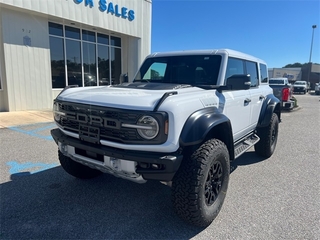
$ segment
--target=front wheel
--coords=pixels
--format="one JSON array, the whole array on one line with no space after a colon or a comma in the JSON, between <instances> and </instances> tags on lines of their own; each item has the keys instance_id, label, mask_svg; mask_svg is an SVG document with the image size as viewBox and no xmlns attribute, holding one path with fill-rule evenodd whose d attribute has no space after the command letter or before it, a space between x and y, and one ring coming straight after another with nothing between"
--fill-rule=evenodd
<instances>
[{"instance_id":1,"label":"front wheel","mask_svg":"<svg viewBox=\"0 0 320 240\"><path fill-rule=\"evenodd\" d=\"M178 216L191 224L203 227L208 226L215 218L218 214L223 204L227 192L230 170L229 154L227 148L224 143L216 139L211 139L204 143L197 149L193 152L191 156L186 156L174 178L172 184L172 201L174 209Z\"/></svg>"},{"instance_id":2,"label":"front wheel","mask_svg":"<svg viewBox=\"0 0 320 240\"><path fill-rule=\"evenodd\" d=\"M273 114L270 121L268 126L261 128L257 129L257 135L259 136L260 140L254 147L257 154L263 157L269 158L273 153L276 147L278 136L278 128L279 122L278 115L274 113Z\"/></svg>"}]
</instances>

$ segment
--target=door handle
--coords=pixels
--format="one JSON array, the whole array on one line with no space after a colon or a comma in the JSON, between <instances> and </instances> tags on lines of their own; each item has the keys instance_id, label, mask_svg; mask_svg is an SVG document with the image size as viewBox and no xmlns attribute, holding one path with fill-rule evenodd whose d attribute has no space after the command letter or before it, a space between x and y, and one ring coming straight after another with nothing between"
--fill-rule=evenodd
<instances>
[{"instance_id":1,"label":"door handle","mask_svg":"<svg viewBox=\"0 0 320 240\"><path fill-rule=\"evenodd\" d=\"M245 104L247 104L251 102L251 99L246 98L244 101Z\"/></svg>"}]
</instances>

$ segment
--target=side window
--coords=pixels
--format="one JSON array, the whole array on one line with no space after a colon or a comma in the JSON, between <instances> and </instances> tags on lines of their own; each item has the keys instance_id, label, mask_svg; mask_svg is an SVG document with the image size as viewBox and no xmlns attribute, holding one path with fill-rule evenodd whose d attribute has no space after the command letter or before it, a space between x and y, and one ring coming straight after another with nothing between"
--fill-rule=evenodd
<instances>
[{"instance_id":1,"label":"side window","mask_svg":"<svg viewBox=\"0 0 320 240\"><path fill-rule=\"evenodd\" d=\"M228 61L226 72L226 78L225 80L233 75L238 74L245 74L244 67L244 65L243 60L233 58L229 58Z\"/></svg>"},{"instance_id":2,"label":"side window","mask_svg":"<svg viewBox=\"0 0 320 240\"><path fill-rule=\"evenodd\" d=\"M265 64L261 64L260 62L260 71L261 77L260 75L261 79L261 83L268 83L268 75L267 66Z\"/></svg>"},{"instance_id":3,"label":"side window","mask_svg":"<svg viewBox=\"0 0 320 240\"><path fill-rule=\"evenodd\" d=\"M164 77L167 65L166 63L154 62L156 63L153 63L143 77L144 80L162 80Z\"/></svg>"},{"instance_id":4,"label":"side window","mask_svg":"<svg viewBox=\"0 0 320 240\"><path fill-rule=\"evenodd\" d=\"M257 63L248 61L246 61L246 73L249 74L250 74L251 87L257 87L259 84L259 79L258 74Z\"/></svg>"}]
</instances>

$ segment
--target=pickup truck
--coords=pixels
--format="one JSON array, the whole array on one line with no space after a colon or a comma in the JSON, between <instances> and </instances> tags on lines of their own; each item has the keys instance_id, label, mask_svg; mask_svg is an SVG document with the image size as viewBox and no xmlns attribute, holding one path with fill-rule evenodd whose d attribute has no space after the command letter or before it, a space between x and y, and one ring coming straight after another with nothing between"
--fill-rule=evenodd
<instances>
[{"instance_id":1,"label":"pickup truck","mask_svg":"<svg viewBox=\"0 0 320 240\"><path fill-rule=\"evenodd\" d=\"M309 89L309 85L308 85L307 81L296 81L295 83L294 81L293 88L293 92L297 93L301 93L301 91L304 95L305 94L307 93Z\"/></svg>"},{"instance_id":2,"label":"pickup truck","mask_svg":"<svg viewBox=\"0 0 320 240\"><path fill-rule=\"evenodd\" d=\"M276 97L281 101L281 105L282 109L288 110L292 110L294 106L294 103L292 95L293 91L293 87L292 86L289 82L287 78L270 78L269 81L269 86L273 89L273 93L275 97Z\"/></svg>"}]
</instances>

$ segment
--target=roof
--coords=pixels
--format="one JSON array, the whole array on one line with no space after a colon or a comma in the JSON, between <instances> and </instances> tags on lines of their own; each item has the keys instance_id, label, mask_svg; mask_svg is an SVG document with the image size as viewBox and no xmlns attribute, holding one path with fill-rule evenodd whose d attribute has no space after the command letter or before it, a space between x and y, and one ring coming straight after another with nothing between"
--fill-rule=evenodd
<instances>
[{"instance_id":1,"label":"roof","mask_svg":"<svg viewBox=\"0 0 320 240\"><path fill-rule=\"evenodd\" d=\"M178 56L197 55L228 55L229 57L233 57L238 58L251 60L264 63L264 61L258 58L248 54L238 51L230 49L209 49L207 50L190 50L180 51L162 52L158 52L150 54L148 57L165 57Z\"/></svg>"}]
</instances>

